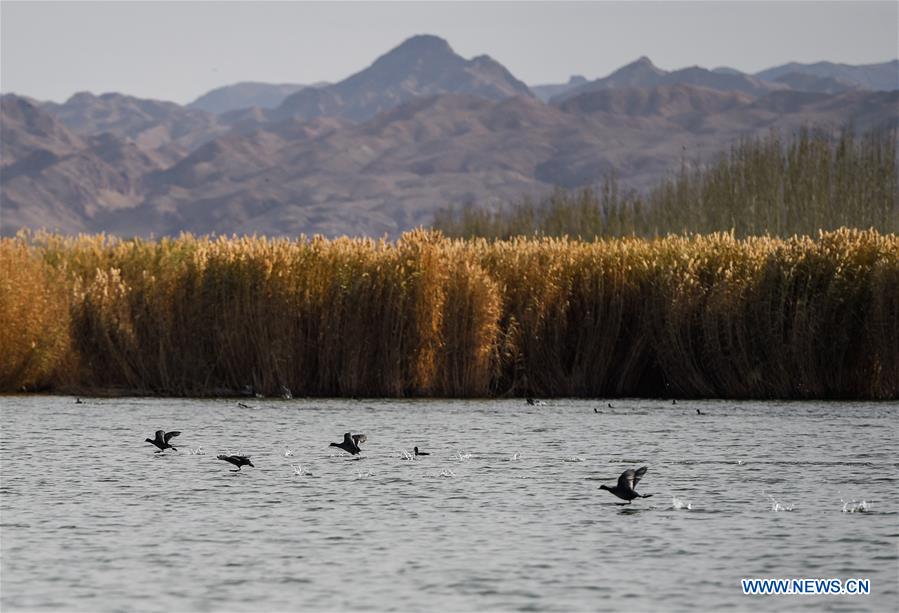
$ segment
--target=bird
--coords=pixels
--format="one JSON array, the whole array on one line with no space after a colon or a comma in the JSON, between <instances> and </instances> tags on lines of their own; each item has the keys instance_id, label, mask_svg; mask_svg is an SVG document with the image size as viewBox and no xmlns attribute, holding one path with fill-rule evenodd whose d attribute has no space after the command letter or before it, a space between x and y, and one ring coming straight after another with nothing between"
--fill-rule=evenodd
<instances>
[{"instance_id":1,"label":"bird","mask_svg":"<svg viewBox=\"0 0 899 613\"><path fill-rule=\"evenodd\" d=\"M672 405L676 405L677 403L676 399L672 399Z\"/></svg>"},{"instance_id":2,"label":"bird","mask_svg":"<svg viewBox=\"0 0 899 613\"><path fill-rule=\"evenodd\" d=\"M700 411L701 410L697 408L696 411L698 415L707 415L707 414Z\"/></svg>"},{"instance_id":3,"label":"bird","mask_svg":"<svg viewBox=\"0 0 899 613\"><path fill-rule=\"evenodd\" d=\"M417 446L415 447L414 448L414 455L417 456L426 456L431 454L428 452L420 452Z\"/></svg>"},{"instance_id":4,"label":"bird","mask_svg":"<svg viewBox=\"0 0 899 613\"><path fill-rule=\"evenodd\" d=\"M174 431L166 433L164 430L157 430L155 434L155 439L146 438L145 440L159 448L160 449L154 453L162 453L165 449L170 448L176 451L178 450L168 442L172 438L180 435L180 431Z\"/></svg>"},{"instance_id":5,"label":"bird","mask_svg":"<svg viewBox=\"0 0 899 613\"><path fill-rule=\"evenodd\" d=\"M242 402L237 402L237 406L241 408L251 409L253 407L249 405Z\"/></svg>"},{"instance_id":6,"label":"bird","mask_svg":"<svg viewBox=\"0 0 899 613\"><path fill-rule=\"evenodd\" d=\"M367 440L366 434L359 434L353 435L349 432L344 434L344 440L340 443L330 443L330 447L337 447L342 449L353 455L355 455L361 452L359 445Z\"/></svg>"},{"instance_id":7,"label":"bird","mask_svg":"<svg viewBox=\"0 0 899 613\"><path fill-rule=\"evenodd\" d=\"M527 397L526 400L527 404L533 406L536 404L534 399L530 397Z\"/></svg>"},{"instance_id":8,"label":"bird","mask_svg":"<svg viewBox=\"0 0 899 613\"><path fill-rule=\"evenodd\" d=\"M80 398L76 398L75 403L76 404L83 404L82 400Z\"/></svg>"},{"instance_id":9,"label":"bird","mask_svg":"<svg viewBox=\"0 0 899 613\"><path fill-rule=\"evenodd\" d=\"M611 488L605 485L601 485L599 489L606 490L618 497L629 502L638 497L646 498L652 496L652 494L640 494L635 491L636 486L647 470L645 466L638 469L628 469L621 474L616 485Z\"/></svg>"},{"instance_id":10,"label":"bird","mask_svg":"<svg viewBox=\"0 0 899 613\"><path fill-rule=\"evenodd\" d=\"M255 467L250 460L248 456L238 455L226 455L222 454L217 456L217 459L228 462L236 466L237 466L237 470L230 472L236 472L240 471L243 465L247 465L251 467Z\"/></svg>"},{"instance_id":11,"label":"bird","mask_svg":"<svg viewBox=\"0 0 899 613\"><path fill-rule=\"evenodd\" d=\"M599 413L598 409L594 407L594 413Z\"/></svg>"},{"instance_id":12,"label":"bird","mask_svg":"<svg viewBox=\"0 0 899 613\"><path fill-rule=\"evenodd\" d=\"M608 408L613 408L613 407L611 403L607 403Z\"/></svg>"}]
</instances>

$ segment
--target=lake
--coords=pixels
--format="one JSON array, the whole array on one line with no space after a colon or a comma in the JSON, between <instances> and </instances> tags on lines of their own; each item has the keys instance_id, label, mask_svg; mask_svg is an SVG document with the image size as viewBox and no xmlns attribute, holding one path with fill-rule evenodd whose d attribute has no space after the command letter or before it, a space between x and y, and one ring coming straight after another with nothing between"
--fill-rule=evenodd
<instances>
[{"instance_id":1,"label":"lake","mask_svg":"<svg viewBox=\"0 0 899 613\"><path fill-rule=\"evenodd\" d=\"M4 610L164 611L431 610L704 610L722 609L895 610L899 599L899 406L895 403L611 400L554 400L532 407L520 400L449 401L343 400L247 400L243 409L234 400L96 399L44 396L2 397L0 511L0 606ZM743 595L741 578L869 578L870 595ZM637 490L654 496L626 504L597 486L613 485L621 471L646 465L648 470ZM367 434L362 455L354 457L330 446L349 431ZM145 440L158 429L181 431L171 442L179 449L158 454ZM236 472L216 454L242 451L256 465ZM406 460L414 445L432 455Z\"/></svg>"}]
</instances>

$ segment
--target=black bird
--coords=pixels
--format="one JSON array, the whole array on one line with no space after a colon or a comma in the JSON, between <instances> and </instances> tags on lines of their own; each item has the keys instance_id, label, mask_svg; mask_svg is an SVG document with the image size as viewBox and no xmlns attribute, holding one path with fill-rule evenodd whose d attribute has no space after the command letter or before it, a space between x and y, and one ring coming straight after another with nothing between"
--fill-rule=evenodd
<instances>
[{"instance_id":1,"label":"black bird","mask_svg":"<svg viewBox=\"0 0 899 613\"><path fill-rule=\"evenodd\" d=\"M677 404L676 399L673 399L672 401L672 405L676 405Z\"/></svg>"},{"instance_id":2,"label":"black bird","mask_svg":"<svg viewBox=\"0 0 899 613\"><path fill-rule=\"evenodd\" d=\"M82 400L80 398L76 398L75 404L83 404Z\"/></svg>"},{"instance_id":3,"label":"black bird","mask_svg":"<svg viewBox=\"0 0 899 613\"><path fill-rule=\"evenodd\" d=\"M697 408L696 411L698 415L707 415L707 414L700 411L701 410Z\"/></svg>"},{"instance_id":4,"label":"black bird","mask_svg":"<svg viewBox=\"0 0 899 613\"><path fill-rule=\"evenodd\" d=\"M527 404L533 406L536 404L534 399L530 397L527 397L526 400Z\"/></svg>"},{"instance_id":5,"label":"black bird","mask_svg":"<svg viewBox=\"0 0 899 613\"><path fill-rule=\"evenodd\" d=\"M596 408L594 408L594 413L599 413L598 409Z\"/></svg>"},{"instance_id":6,"label":"black bird","mask_svg":"<svg viewBox=\"0 0 899 613\"><path fill-rule=\"evenodd\" d=\"M612 404L610 403L606 403L608 404L608 408L613 408Z\"/></svg>"},{"instance_id":7,"label":"black bird","mask_svg":"<svg viewBox=\"0 0 899 613\"><path fill-rule=\"evenodd\" d=\"M244 408L249 409L253 408L253 407L249 405L242 402L237 402L237 406L241 407L239 408Z\"/></svg>"},{"instance_id":8,"label":"black bird","mask_svg":"<svg viewBox=\"0 0 899 613\"><path fill-rule=\"evenodd\" d=\"M180 431L174 431L166 433L164 430L158 430L155 434L155 440L148 438L144 440L154 445L160 449L155 453L162 453L165 449L170 448L176 451L178 450L168 442L170 439L180 435Z\"/></svg>"},{"instance_id":9,"label":"black bird","mask_svg":"<svg viewBox=\"0 0 899 613\"><path fill-rule=\"evenodd\" d=\"M330 447L337 447L342 449L352 455L355 455L361 452L359 445L367 440L367 437L363 434L352 435L350 432L346 432L342 443L330 443Z\"/></svg>"},{"instance_id":10,"label":"black bird","mask_svg":"<svg viewBox=\"0 0 899 613\"><path fill-rule=\"evenodd\" d=\"M230 472L238 472L243 465L247 465L251 467L254 467L248 456L238 455L226 455L222 454L217 456L217 459L225 461L237 466L237 470Z\"/></svg>"},{"instance_id":11,"label":"black bird","mask_svg":"<svg viewBox=\"0 0 899 613\"><path fill-rule=\"evenodd\" d=\"M636 486L647 470L645 466L638 469L628 469L621 474L618 480L617 485L611 488L605 485L601 485L600 488L608 491L618 497L629 502L636 498L644 498L652 496L652 494L641 495L634 490Z\"/></svg>"},{"instance_id":12,"label":"black bird","mask_svg":"<svg viewBox=\"0 0 899 613\"><path fill-rule=\"evenodd\" d=\"M417 456L426 456L431 454L428 452L420 452L417 446L415 447L414 448L414 455Z\"/></svg>"}]
</instances>

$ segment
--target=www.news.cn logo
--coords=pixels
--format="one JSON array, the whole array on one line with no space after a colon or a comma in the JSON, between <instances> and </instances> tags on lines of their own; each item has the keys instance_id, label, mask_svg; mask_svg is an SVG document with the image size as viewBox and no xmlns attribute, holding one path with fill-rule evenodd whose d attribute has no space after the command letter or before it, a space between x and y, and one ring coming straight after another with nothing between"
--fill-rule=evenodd
<instances>
[{"instance_id":1,"label":"www.news.cn logo","mask_svg":"<svg viewBox=\"0 0 899 613\"><path fill-rule=\"evenodd\" d=\"M780 594L811 594L815 595L830 594L846 594L855 595L860 594L865 595L870 593L870 579L848 579L844 581L834 578L832 579L741 579L743 594L757 594L761 595Z\"/></svg>"}]
</instances>

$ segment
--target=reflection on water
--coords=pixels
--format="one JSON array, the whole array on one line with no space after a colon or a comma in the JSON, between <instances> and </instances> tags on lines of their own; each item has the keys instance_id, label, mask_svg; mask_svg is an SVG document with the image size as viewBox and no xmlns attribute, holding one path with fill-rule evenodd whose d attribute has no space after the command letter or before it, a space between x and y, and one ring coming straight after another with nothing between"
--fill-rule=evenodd
<instances>
[{"instance_id":1,"label":"reflection on water","mask_svg":"<svg viewBox=\"0 0 899 613\"><path fill-rule=\"evenodd\" d=\"M0 603L3 610L226 610L230 611L387 609L490 610L700 609L773 607L793 609L894 609L897 602L899 491L896 405L856 403L759 403L617 400L614 409L594 412L606 402L548 401L546 406L529 406L523 401L255 401L251 412L229 401L136 399L90 400L78 405L64 397L2 397ZM740 578L871 578L871 596L748 597L741 594ZM614 484L623 469L649 466L638 491L655 496L625 504L597 486ZM181 451L159 453L143 440L159 429L180 431ZM327 445L347 431L367 433L362 455L354 457ZM218 454L249 455L255 467L236 472ZM407 451L417 446L432 455L415 457Z\"/></svg>"}]
</instances>

